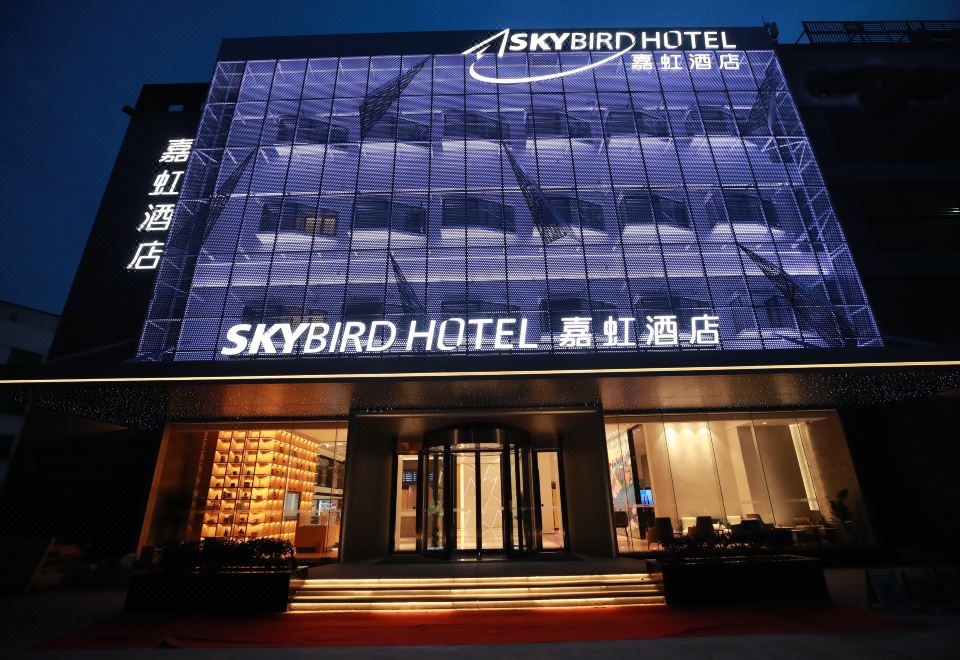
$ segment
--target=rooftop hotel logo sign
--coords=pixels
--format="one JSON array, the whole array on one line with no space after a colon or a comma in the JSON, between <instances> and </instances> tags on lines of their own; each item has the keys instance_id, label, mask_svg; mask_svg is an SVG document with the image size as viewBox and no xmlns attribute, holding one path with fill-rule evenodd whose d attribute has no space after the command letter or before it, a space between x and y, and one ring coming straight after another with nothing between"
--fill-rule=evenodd
<instances>
[{"instance_id":1,"label":"rooftop hotel logo sign","mask_svg":"<svg viewBox=\"0 0 960 660\"><path fill-rule=\"evenodd\" d=\"M518 32L513 32L508 28L468 48L462 55L476 54L476 60L470 65L469 72L474 79L493 84L516 84L543 81L577 74L603 65L634 50L733 50L738 46L731 42L725 30L664 30L635 32L625 31ZM609 56L582 66L568 70L532 76L510 77L489 76L477 70L476 65L492 47L496 48L497 58L502 58L506 52L610 52Z\"/></svg>"}]
</instances>

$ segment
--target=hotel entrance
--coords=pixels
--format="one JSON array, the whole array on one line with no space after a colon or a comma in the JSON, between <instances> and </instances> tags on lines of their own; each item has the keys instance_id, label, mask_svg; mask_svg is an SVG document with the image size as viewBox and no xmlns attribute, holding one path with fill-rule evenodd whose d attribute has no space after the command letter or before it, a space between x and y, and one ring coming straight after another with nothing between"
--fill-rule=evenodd
<instances>
[{"instance_id":1,"label":"hotel entrance","mask_svg":"<svg viewBox=\"0 0 960 660\"><path fill-rule=\"evenodd\" d=\"M422 484L419 547L423 553L435 556L467 558L527 554L536 549L533 483L530 435L518 430L499 428L454 428L431 432L425 436L420 458Z\"/></svg>"},{"instance_id":2,"label":"hotel entrance","mask_svg":"<svg viewBox=\"0 0 960 660\"><path fill-rule=\"evenodd\" d=\"M527 556L540 551L563 550L565 545L560 477L559 453L556 449L535 448L528 433L520 429L477 426L438 429L425 433L418 454L399 454L397 458L397 486L395 504L395 552L415 552L427 557L459 559L483 559Z\"/></svg>"}]
</instances>

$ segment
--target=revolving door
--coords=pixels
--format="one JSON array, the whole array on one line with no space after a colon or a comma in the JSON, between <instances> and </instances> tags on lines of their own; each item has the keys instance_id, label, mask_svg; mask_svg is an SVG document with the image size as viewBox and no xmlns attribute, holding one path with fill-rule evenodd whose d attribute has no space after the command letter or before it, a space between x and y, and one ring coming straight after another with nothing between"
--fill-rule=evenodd
<instances>
[{"instance_id":1,"label":"revolving door","mask_svg":"<svg viewBox=\"0 0 960 660\"><path fill-rule=\"evenodd\" d=\"M470 427L434 430L425 436L419 458L421 500L418 512L419 548L424 554L443 557L488 557L492 555L513 556L535 552L536 542L531 444L529 435L516 429Z\"/></svg>"}]
</instances>

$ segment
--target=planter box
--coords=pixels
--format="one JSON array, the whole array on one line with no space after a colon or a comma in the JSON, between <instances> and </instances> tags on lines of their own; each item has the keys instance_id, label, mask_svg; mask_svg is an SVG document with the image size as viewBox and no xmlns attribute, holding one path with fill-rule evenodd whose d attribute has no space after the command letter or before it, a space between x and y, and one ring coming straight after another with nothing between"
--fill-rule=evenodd
<instances>
[{"instance_id":1,"label":"planter box","mask_svg":"<svg viewBox=\"0 0 960 660\"><path fill-rule=\"evenodd\" d=\"M267 572L205 573L172 573L158 572L134 573L130 578L124 610L129 613L158 612L281 612L286 611L289 599L290 571Z\"/></svg>"},{"instance_id":2,"label":"planter box","mask_svg":"<svg viewBox=\"0 0 960 660\"><path fill-rule=\"evenodd\" d=\"M780 556L772 557L689 560L664 560L659 563L662 573L664 592L668 604L693 604L763 600L791 600L824 601L828 599L828 591L820 560L804 557Z\"/></svg>"}]
</instances>

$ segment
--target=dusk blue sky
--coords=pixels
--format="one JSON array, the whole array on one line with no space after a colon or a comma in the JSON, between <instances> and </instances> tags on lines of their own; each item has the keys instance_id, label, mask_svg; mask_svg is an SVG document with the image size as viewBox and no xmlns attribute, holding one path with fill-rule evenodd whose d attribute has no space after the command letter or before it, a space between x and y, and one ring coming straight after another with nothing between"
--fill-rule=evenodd
<instances>
[{"instance_id":1,"label":"dusk blue sky","mask_svg":"<svg viewBox=\"0 0 960 660\"><path fill-rule=\"evenodd\" d=\"M781 42L794 42L801 32L800 20L954 19L960 17L960 3L954 0L734 2L675 0L636 2L624 0L485 0L481 2L313 0L297 2L233 0L229 2L165 0L158 2L67 2L6 0L0 8L3 99L0 109L3 153L0 159L0 299L60 313L128 122L120 107L135 103L141 84L207 81L221 39L225 37L429 30L498 29L505 27L615 27L754 26L774 19L781 28Z\"/></svg>"}]
</instances>

